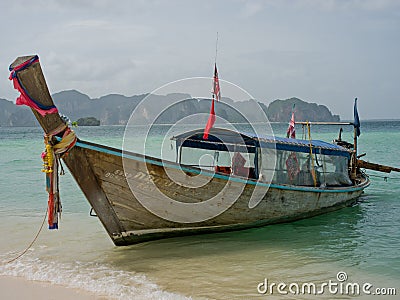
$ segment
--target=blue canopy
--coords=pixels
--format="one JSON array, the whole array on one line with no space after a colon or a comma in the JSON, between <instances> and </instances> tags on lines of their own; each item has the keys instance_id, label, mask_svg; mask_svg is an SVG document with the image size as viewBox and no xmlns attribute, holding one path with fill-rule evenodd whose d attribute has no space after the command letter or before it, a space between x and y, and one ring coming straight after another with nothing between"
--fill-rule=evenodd
<instances>
[{"instance_id":1,"label":"blue canopy","mask_svg":"<svg viewBox=\"0 0 400 300\"><path fill-rule=\"evenodd\" d=\"M224 151L233 151L254 153L257 147L297 152L310 153L310 141L306 140L288 138L284 138L273 136L258 136L253 133L248 133L219 128L211 128L208 139L204 141L203 136L204 130L200 129L189 131L171 138L176 141L177 147L185 147ZM311 140L312 152L318 154L350 157L351 151L343 147L333 144L318 140Z\"/></svg>"}]
</instances>

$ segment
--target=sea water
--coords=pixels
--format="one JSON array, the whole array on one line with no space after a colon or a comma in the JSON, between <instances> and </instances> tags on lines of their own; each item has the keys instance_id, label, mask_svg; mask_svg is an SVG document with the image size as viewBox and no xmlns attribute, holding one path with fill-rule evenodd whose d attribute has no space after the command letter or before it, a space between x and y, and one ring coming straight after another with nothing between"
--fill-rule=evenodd
<instances>
[{"instance_id":1,"label":"sea water","mask_svg":"<svg viewBox=\"0 0 400 300\"><path fill-rule=\"evenodd\" d=\"M59 230L49 230L45 227L32 247L18 260L7 263L27 247L39 229L46 211L47 199L40 155L44 147L41 128L6 128L2 127L0 134L0 275L20 276L30 280L45 281L83 289L112 298L123 299L278 299L284 296L277 289L277 284L286 284L286 299L308 299L312 296L306 293L293 294L287 289L290 284L315 283L319 289L324 282L370 284L374 287L370 291L374 292L376 288L396 288L397 296L400 291L400 174L382 174L370 170L372 184L359 199L358 204L330 213L300 221L241 231L167 239L123 247L115 247L97 218L89 216L90 206L67 169L65 176L60 177L60 189L63 206L63 212ZM362 133L359 139L359 153L367 153L365 160L400 167L400 121L365 121L362 125ZM102 126L98 127L79 127L75 130L81 139L87 140L121 148L124 131L124 126ZM337 138L338 128L312 128L312 139L330 140ZM165 130L161 127L153 132L147 144L156 148ZM338 291L334 294L325 289L318 297L333 298L353 298L345 293ZM142 145L147 131L138 126L137 135L138 145ZM276 135L284 136L287 125L273 125ZM174 153L174 145L167 143L163 147L171 149L171 158ZM379 299L395 299L396 296L380 296ZM351 142L353 137L349 134L342 136ZM297 136L302 137L301 128L297 128ZM345 275L347 279L340 281L337 277ZM267 281L269 290L265 291Z\"/></svg>"}]
</instances>

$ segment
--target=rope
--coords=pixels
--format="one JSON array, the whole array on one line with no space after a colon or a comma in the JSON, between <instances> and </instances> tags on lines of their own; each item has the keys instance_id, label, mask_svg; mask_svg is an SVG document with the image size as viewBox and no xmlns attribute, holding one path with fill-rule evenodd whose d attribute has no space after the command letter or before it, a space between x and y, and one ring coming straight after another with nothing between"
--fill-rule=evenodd
<instances>
[{"instance_id":1,"label":"rope","mask_svg":"<svg viewBox=\"0 0 400 300\"><path fill-rule=\"evenodd\" d=\"M73 130L67 130L70 128L67 128L60 142L53 146L53 147L55 154L61 154L67 151L74 146L77 140L76 136Z\"/></svg>"},{"instance_id":2,"label":"rope","mask_svg":"<svg viewBox=\"0 0 400 300\"><path fill-rule=\"evenodd\" d=\"M25 250L18 255L14 258L6 262L6 264L8 264L18 259L24 255L33 245L36 241L43 228L44 224L45 223L48 210L48 206L44 215L44 216L43 220L39 229L37 233L32 241Z\"/></svg>"},{"instance_id":3,"label":"rope","mask_svg":"<svg viewBox=\"0 0 400 300\"><path fill-rule=\"evenodd\" d=\"M46 189L49 195L48 200L48 219L49 229L58 229L58 224L61 217L62 207L59 192L59 184L58 169L61 168L60 176L65 174L65 173L60 160L61 156L66 153L75 145L77 138L73 130L70 129L67 125L63 123L49 133L44 136L46 150L42 154L43 164L43 168L42 172L46 173ZM53 144L53 136L60 134L64 132L58 143Z\"/></svg>"},{"instance_id":4,"label":"rope","mask_svg":"<svg viewBox=\"0 0 400 300\"><path fill-rule=\"evenodd\" d=\"M64 131L68 127L66 123L61 123L60 125L51 131L47 134L46 135L50 137L54 136Z\"/></svg>"},{"instance_id":5,"label":"rope","mask_svg":"<svg viewBox=\"0 0 400 300\"><path fill-rule=\"evenodd\" d=\"M317 180L315 172L314 158L313 156L312 147L311 132L310 123L307 121L308 134L310 150L310 158L312 167L311 172L314 184L314 187L318 186L317 185Z\"/></svg>"},{"instance_id":6,"label":"rope","mask_svg":"<svg viewBox=\"0 0 400 300\"><path fill-rule=\"evenodd\" d=\"M385 176L381 176L372 174L368 174L369 177L373 177L385 179L383 180L386 182L389 180L387 179L394 180L400 180L400 178L396 178Z\"/></svg>"}]
</instances>

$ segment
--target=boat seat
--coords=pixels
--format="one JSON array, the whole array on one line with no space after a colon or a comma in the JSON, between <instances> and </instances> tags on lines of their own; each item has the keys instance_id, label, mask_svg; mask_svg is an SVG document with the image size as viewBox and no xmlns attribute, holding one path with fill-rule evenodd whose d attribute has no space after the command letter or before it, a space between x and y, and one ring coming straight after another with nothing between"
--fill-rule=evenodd
<instances>
[{"instance_id":1,"label":"boat seat","mask_svg":"<svg viewBox=\"0 0 400 300\"><path fill-rule=\"evenodd\" d=\"M219 173L226 174L230 175L231 173L231 167L227 166L217 166L219 165L215 166L215 172Z\"/></svg>"},{"instance_id":2,"label":"boat seat","mask_svg":"<svg viewBox=\"0 0 400 300\"><path fill-rule=\"evenodd\" d=\"M255 168L253 167L248 167L236 166L234 169L233 174L239 176L249 178L255 178Z\"/></svg>"},{"instance_id":3,"label":"boat seat","mask_svg":"<svg viewBox=\"0 0 400 300\"><path fill-rule=\"evenodd\" d=\"M255 178L255 171L254 167L245 167L246 160L239 152L235 152L235 153L232 159L232 166L233 174L239 176L249 178Z\"/></svg>"}]
</instances>

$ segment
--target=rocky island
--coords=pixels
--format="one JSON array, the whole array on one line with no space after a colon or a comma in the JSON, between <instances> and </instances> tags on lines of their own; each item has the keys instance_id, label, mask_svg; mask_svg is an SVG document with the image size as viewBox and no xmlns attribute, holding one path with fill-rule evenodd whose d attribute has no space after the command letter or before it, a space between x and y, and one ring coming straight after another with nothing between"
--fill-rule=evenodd
<instances>
[{"instance_id":1,"label":"rocky island","mask_svg":"<svg viewBox=\"0 0 400 300\"><path fill-rule=\"evenodd\" d=\"M78 126L99 126L100 124L100 120L99 120L94 117L85 117L83 118L79 118L76 122Z\"/></svg>"}]
</instances>

